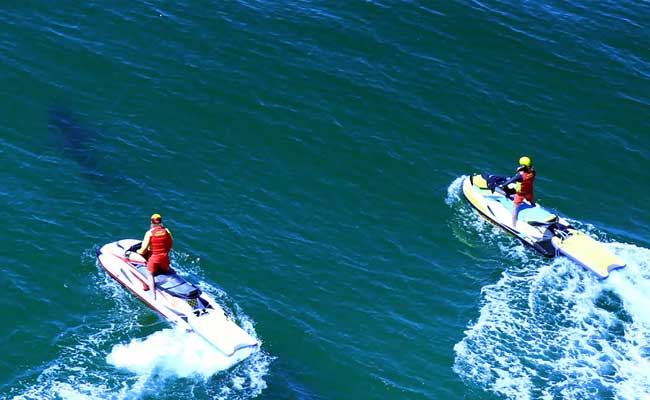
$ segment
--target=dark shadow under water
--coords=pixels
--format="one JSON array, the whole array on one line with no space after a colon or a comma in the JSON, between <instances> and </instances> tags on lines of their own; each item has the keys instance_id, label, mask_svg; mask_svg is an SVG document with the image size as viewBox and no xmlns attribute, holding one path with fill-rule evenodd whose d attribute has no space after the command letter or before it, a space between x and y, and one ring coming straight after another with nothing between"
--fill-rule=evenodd
<instances>
[{"instance_id":1,"label":"dark shadow under water","mask_svg":"<svg viewBox=\"0 0 650 400\"><path fill-rule=\"evenodd\" d=\"M80 175L96 187L106 191L112 191L124 183L119 175L109 173L106 164L99 155L102 154L102 143L104 135L92 128L81 123L70 110L63 107L52 107L49 112L48 129L51 138L65 157L76 162L80 168Z\"/></svg>"}]
</instances>

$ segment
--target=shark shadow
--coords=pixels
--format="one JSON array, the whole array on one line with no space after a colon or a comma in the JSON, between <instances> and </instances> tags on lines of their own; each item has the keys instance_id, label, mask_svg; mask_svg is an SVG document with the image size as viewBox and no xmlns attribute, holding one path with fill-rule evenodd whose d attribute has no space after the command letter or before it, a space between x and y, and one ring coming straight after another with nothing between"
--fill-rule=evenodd
<instances>
[{"instance_id":1,"label":"shark shadow","mask_svg":"<svg viewBox=\"0 0 650 400\"><path fill-rule=\"evenodd\" d=\"M101 162L99 157L101 145L101 136L99 132L80 123L73 115L70 111L64 108L52 108L49 112L48 129L52 138L61 150L64 156L76 162L80 168L80 172L81 176L95 184L103 186L118 182L119 178L106 173L105 169L101 168Z\"/></svg>"}]
</instances>

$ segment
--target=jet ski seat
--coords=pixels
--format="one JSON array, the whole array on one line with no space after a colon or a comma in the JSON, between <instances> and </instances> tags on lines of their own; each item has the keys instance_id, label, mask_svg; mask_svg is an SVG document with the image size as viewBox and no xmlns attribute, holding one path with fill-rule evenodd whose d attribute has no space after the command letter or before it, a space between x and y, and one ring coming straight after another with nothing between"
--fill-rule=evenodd
<instances>
[{"instance_id":1,"label":"jet ski seat","mask_svg":"<svg viewBox=\"0 0 650 400\"><path fill-rule=\"evenodd\" d=\"M531 222L544 223L553 222L558 218L557 215L551 213L541 207L534 207L527 203L523 203L520 207L518 213L518 219L524 222L530 223Z\"/></svg>"},{"instance_id":2,"label":"jet ski seat","mask_svg":"<svg viewBox=\"0 0 650 400\"><path fill-rule=\"evenodd\" d=\"M525 201L519 207L518 216L518 220L528 223L536 223L543 224L555 221L559 217L539 206L533 206ZM494 196L494 199L498 201L511 213L514 205L513 201L503 196Z\"/></svg>"},{"instance_id":3,"label":"jet ski seat","mask_svg":"<svg viewBox=\"0 0 650 400\"><path fill-rule=\"evenodd\" d=\"M201 292L197 287L185 280L174 272L167 274L159 274L154 277L156 286L156 288L167 292L176 297L184 299L193 299L198 297ZM149 275L145 264L137 267L144 276Z\"/></svg>"},{"instance_id":4,"label":"jet ski seat","mask_svg":"<svg viewBox=\"0 0 650 400\"><path fill-rule=\"evenodd\" d=\"M186 299L190 299L198 297L200 293L199 289L176 274L163 274L155 276L156 287L166 291L174 296Z\"/></svg>"}]
</instances>

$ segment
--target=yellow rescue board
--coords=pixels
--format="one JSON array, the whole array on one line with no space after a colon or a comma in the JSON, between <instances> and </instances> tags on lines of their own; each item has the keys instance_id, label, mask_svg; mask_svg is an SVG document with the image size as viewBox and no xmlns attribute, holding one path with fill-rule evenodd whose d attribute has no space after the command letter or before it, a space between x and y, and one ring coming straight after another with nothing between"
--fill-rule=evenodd
<instances>
[{"instance_id":1,"label":"yellow rescue board","mask_svg":"<svg viewBox=\"0 0 650 400\"><path fill-rule=\"evenodd\" d=\"M575 230L569 229L571 235L564 239L557 237L553 237L552 241L555 247L562 253L568 257L573 259L592 271L602 279L607 278L611 270L624 267L625 262L605 248L602 244L585 234Z\"/></svg>"}]
</instances>

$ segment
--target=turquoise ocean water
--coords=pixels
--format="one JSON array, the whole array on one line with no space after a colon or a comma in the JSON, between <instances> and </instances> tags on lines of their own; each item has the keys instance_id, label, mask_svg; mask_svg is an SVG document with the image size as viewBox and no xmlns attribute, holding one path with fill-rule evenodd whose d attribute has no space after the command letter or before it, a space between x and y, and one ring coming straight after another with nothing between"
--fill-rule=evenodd
<instances>
[{"instance_id":1,"label":"turquoise ocean water","mask_svg":"<svg viewBox=\"0 0 650 400\"><path fill-rule=\"evenodd\" d=\"M646 1L305 1L52 2L34 0L0 7L0 215L1 219L0 284L0 399L650 399L650 190L650 27L650 4ZM262 342L261 352L228 369L192 334L178 332L108 277L95 261L95 248L120 238L141 238L154 211L162 214L176 238L172 265L215 297L237 321ZM602 282L566 259L544 259L478 217L461 197L461 178L479 170L510 175L523 154L531 156L538 172L536 192L539 203L565 216L626 260L629 266Z\"/></svg>"}]
</instances>

